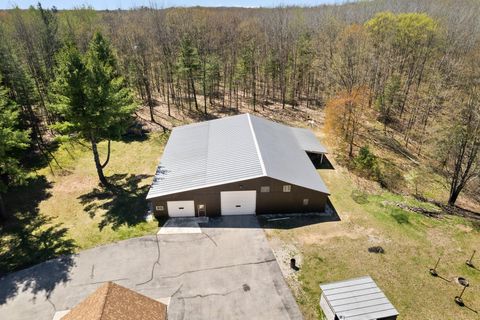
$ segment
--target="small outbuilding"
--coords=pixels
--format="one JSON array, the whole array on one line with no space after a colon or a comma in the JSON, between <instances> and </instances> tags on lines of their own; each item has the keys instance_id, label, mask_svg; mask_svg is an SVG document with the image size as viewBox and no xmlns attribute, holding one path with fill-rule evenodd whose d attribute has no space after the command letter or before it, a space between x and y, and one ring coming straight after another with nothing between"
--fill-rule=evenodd
<instances>
[{"instance_id":1,"label":"small outbuilding","mask_svg":"<svg viewBox=\"0 0 480 320\"><path fill-rule=\"evenodd\" d=\"M399 313L369 275L358 278L319 285L322 291L320 302L320 306L324 313L327 320L396 320Z\"/></svg>"},{"instance_id":2,"label":"small outbuilding","mask_svg":"<svg viewBox=\"0 0 480 320\"><path fill-rule=\"evenodd\" d=\"M291 127L248 114L243 114L173 128L147 196L153 212L157 216L183 217L250 214L281 213L324 212L329 192L310 159L309 154L323 155L327 152L310 130Z\"/></svg>"}]
</instances>

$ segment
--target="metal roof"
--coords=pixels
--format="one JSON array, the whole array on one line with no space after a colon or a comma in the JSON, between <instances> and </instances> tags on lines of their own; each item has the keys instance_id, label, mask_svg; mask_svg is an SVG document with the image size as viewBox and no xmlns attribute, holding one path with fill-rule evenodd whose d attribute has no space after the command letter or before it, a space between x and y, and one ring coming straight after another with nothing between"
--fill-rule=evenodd
<instances>
[{"instance_id":1,"label":"metal roof","mask_svg":"<svg viewBox=\"0 0 480 320\"><path fill-rule=\"evenodd\" d=\"M394 316L399 313L369 275L364 277L320 285L324 296L332 310L336 314L339 319L352 320L368 320Z\"/></svg>"},{"instance_id":2,"label":"metal roof","mask_svg":"<svg viewBox=\"0 0 480 320\"><path fill-rule=\"evenodd\" d=\"M293 184L329 194L329 192L306 153L299 142L303 138L293 133L293 128L248 114L243 114L173 128L147 197L149 199L170 194L266 176ZM311 144L306 142L302 145Z\"/></svg>"},{"instance_id":3,"label":"metal roof","mask_svg":"<svg viewBox=\"0 0 480 320\"><path fill-rule=\"evenodd\" d=\"M312 131L308 129L291 127L292 132L301 148L306 151L314 153L323 153L323 154L327 153L326 148L322 145L320 143Z\"/></svg>"}]
</instances>

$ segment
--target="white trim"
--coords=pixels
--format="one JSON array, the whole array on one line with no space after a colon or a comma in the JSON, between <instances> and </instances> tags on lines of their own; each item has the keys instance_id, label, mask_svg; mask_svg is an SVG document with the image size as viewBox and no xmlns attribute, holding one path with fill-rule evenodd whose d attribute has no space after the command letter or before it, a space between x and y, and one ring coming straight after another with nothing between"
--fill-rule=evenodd
<instances>
[{"instance_id":1,"label":"white trim","mask_svg":"<svg viewBox=\"0 0 480 320\"><path fill-rule=\"evenodd\" d=\"M266 171L264 163L260 150L256 136L255 131L253 128L252 122L249 113L247 113L248 122L250 127L256 150L258 155L262 170L264 176L267 176Z\"/></svg>"}]
</instances>

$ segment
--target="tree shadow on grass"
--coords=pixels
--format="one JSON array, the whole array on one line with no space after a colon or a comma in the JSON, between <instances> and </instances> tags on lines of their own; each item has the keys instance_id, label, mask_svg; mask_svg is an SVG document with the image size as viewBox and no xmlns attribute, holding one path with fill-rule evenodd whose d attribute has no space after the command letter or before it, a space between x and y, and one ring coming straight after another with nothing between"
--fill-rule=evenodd
<instances>
[{"instance_id":1,"label":"tree shadow on grass","mask_svg":"<svg viewBox=\"0 0 480 320\"><path fill-rule=\"evenodd\" d=\"M149 189L149 185L139 186L142 180L151 177L151 175L137 175L117 174L108 178L110 182L117 186L120 190L115 192L99 187L90 192L79 197L80 201L84 206L84 209L92 218L101 213L103 218L99 225L100 230L107 226L111 226L114 230L118 229L121 225L132 226L145 221L145 217L148 209L148 204L145 198Z\"/></svg>"},{"instance_id":2,"label":"tree shadow on grass","mask_svg":"<svg viewBox=\"0 0 480 320\"><path fill-rule=\"evenodd\" d=\"M144 129L141 122L137 120L135 120L129 128L128 128L126 133L122 135L120 140L123 142L127 143L134 142L142 142L146 140L148 140L148 130Z\"/></svg>"},{"instance_id":3,"label":"tree shadow on grass","mask_svg":"<svg viewBox=\"0 0 480 320\"><path fill-rule=\"evenodd\" d=\"M43 175L31 180L27 186L11 189L5 198L6 209L13 214L13 218L6 224L0 228L0 305L16 295L19 290L25 291L31 290L35 295L43 290L48 297L57 285L69 281L69 273L74 264L72 253L76 247L74 241L67 236L68 230L58 223L53 223L52 219L39 213L39 204L50 197L49 190L52 186ZM34 267L6 275L7 273L34 265L54 258L58 258Z\"/></svg>"}]
</instances>

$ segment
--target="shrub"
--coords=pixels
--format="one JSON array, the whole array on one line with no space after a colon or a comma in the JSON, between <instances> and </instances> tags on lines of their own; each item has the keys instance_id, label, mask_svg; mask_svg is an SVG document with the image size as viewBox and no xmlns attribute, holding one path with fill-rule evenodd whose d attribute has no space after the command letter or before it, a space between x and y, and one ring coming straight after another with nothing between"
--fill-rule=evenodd
<instances>
[{"instance_id":1,"label":"shrub","mask_svg":"<svg viewBox=\"0 0 480 320\"><path fill-rule=\"evenodd\" d=\"M355 167L359 172L368 177L377 179L380 175L380 173L377 158L369 149L367 145L360 148L358 155L354 159L354 163Z\"/></svg>"},{"instance_id":2,"label":"shrub","mask_svg":"<svg viewBox=\"0 0 480 320\"><path fill-rule=\"evenodd\" d=\"M408 224L410 223L409 218L407 214L402 212L396 212L392 214L392 216L397 223L400 224Z\"/></svg>"}]
</instances>

